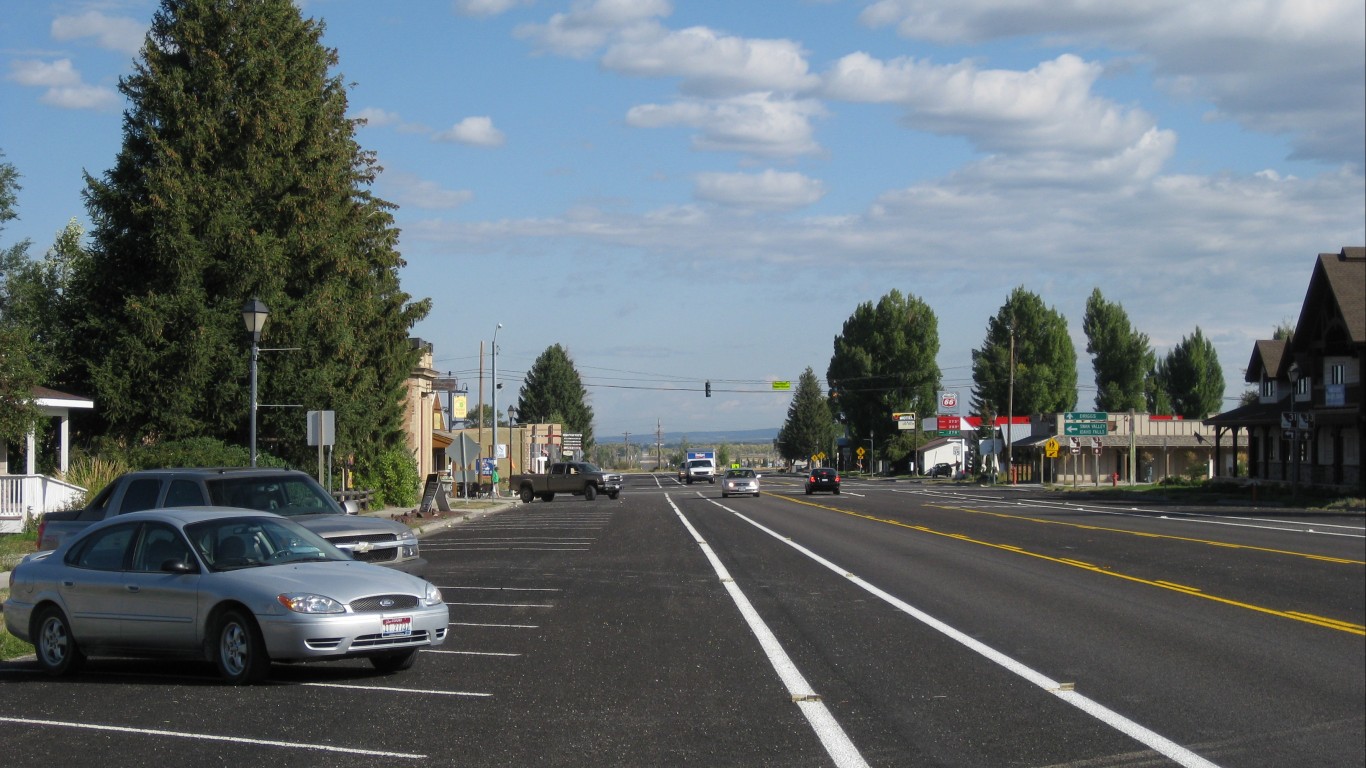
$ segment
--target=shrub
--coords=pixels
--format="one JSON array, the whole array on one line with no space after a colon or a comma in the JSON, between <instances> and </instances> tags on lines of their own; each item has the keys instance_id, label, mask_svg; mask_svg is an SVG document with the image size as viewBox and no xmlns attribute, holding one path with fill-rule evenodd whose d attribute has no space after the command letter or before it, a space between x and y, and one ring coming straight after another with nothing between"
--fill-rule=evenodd
<instances>
[{"instance_id":1,"label":"shrub","mask_svg":"<svg viewBox=\"0 0 1366 768\"><path fill-rule=\"evenodd\" d=\"M249 447L226 443L216 438L200 437L181 440L167 441L136 447L130 451L130 462L140 468L177 467L221 467L250 465ZM258 451L257 466L274 467L287 467L283 460Z\"/></svg>"},{"instance_id":2,"label":"shrub","mask_svg":"<svg viewBox=\"0 0 1366 768\"><path fill-rule=\"evenodd\" d=\"M103 456L94 456L77 452L70 461L65 481L84 488L88 491L83 499L71 503L70 508L78 508L116 478L130 470L129 466L119 457L107 458Z\"/></svg>"},{"instance_id":3,"label":"shrub","mask_svg":"<svg viewBox=\"0 0 1366 768\"><path fill-rule=\"evenodd\" d=\"M374 494L372 505L376 507L411 507L417 505L420 482L415 459L402 446L383 450L373 461L357 467L355 483L357 487L372 490Z\"/></svg>"}]
</instances>

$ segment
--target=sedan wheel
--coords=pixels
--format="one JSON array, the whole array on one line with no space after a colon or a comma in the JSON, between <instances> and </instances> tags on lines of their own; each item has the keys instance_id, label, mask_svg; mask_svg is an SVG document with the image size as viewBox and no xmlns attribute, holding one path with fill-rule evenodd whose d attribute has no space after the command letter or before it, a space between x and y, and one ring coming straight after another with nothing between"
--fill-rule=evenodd
<instances>
[{"instance_id":1,"label":"sedan wheel","mask_svg":"<svg viewBox=\"0 0 1366 768\"><path fill-rule=\"evenodd\" d=\"M45 673L55 676L63 675L76 669L84 662L85 657L72 634L69 623L63 612L54 606L49 606L38 615L35 636L35 647L38 663Z\"/></svg>"},{"instance_id":2,"label":"sedan wheel","mask_svg":"<svg viewBox=\"0 0 1366 768\"><path fill-rule=\"evenodd\" d=\"M238 610L229 610L222 615L212 636L216 639L216 652L214 656L219 673L228 684L235 685L252 684L264 680L269 670L270 660L258 628L253 620Z\"/></svg>"}]
</instances>

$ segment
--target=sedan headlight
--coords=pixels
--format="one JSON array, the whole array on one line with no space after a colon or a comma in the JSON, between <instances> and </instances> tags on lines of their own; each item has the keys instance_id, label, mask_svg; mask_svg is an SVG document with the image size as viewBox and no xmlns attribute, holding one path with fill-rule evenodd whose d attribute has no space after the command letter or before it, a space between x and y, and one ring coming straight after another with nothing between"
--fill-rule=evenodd
<instances>
[{"instance_id":1,"label":"sedan headlight","mask_svg":"<svg viewBox=\"0 0 1366 768\"><path fill-rule=\"evenodd\" d=\"M345 605L329 597L310 593L285 593L277 596L278 602L290 611L308 614L325 614L346 613Z\"/></svg>"},{"instance_id":2,"label":"sedan headlight","mask_svg":"<svg viewBox=\"0 0 1366 768\"><path fill-rule=\"evenodd\" d=\"M441 605L444 601L441 592L435 585L428 583L426 587L426 592L423 601L424 605L431 606Z\"/></svg>"},{"instance_id":3,"label":"sedan headlight","mask_svg":"<svg viewBox=\"0 0 1366 768\"><path fill-rule=\"evenodd\" d=\"M399 543L400 557L405 559L418 557L418 540L415 532L410 529L399 535Z\"/></svg>"}]
</instances>

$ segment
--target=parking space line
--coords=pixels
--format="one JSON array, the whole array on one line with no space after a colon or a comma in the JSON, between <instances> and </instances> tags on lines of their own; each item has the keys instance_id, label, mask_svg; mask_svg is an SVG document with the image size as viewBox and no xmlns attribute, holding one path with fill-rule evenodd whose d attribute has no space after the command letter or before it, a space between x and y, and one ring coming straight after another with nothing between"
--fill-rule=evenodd
<instances>
[{"instance_id":1,"label":"parking space line","mask_svg":"<svg viewBox=\"0 0 1366 768\"><path fill-rule=\"evenodd\" d=\"M464 602L446 601L446 605L463 606L486 607L528 608L551 608L556 607L552 604L524 604L502 603L470 602Z\"/></svg>"},{"instance_id":2,"label":"parking space line","mask_svg":"<svg viewBox=\"0 0 1366 768\"><path fill-rule=\"evenodd\" d=\"M448 650L425 649L421 652L426 653L452 655L463 655L493 657L519 657L523 654L516 653L498 652L486 652L470 651Z\"/></svg>"},{"instance_id":3,"label":"parking space line","mask_svg":"<svg viewBox=\"0 0 1366 768\"><path fill-rule=\"evenodd\" d=\"M489 628L504 628L527 629L540 629L539 625L506 624L488 623L454 622L449 622L448 626L482 627Z\"/></svg>"},{"instance_id":4,"label":"parking space line","mask_svg":"<svg viewBox=\"0 0 1366 768\"><path fill-rule=\"evenodd\" d=\"M484 698L493 697L492 693L403 688L397 687L362 685L316 682L302 682L293 684L306 687L317 687L371 691L381 691L401 693L448 696Z\"/></svg>"},{"instance_id":5,"label":"parking space line","mask_svg":"<svg viewBox=\"0 0 1366 768\"><path fill-rule=\"evenodd\" d=\"M428 755L389 751L342 747L293 741L282 741L186 732L62 721L0 716L0 722L16 724L89 730L186 739L272 747L402 759L419 760L427 759Z\"/></svg>"}]
</instances>

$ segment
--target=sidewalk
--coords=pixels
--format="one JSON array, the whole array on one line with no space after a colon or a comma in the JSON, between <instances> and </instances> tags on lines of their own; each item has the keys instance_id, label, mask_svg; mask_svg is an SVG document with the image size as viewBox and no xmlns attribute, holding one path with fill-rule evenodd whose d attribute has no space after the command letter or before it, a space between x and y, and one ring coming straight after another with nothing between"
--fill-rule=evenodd
<instances>
[{"instance_id":1,"label":"sidewalk","mask_svg":"<svg viewBox=\"0 0 1366 768\"><path fill-rule=\"evenodd\" d=\"M419 538L438 531L495 514L521 504L514 496L493 499L452 499L450 503L451 511L432 510L424 514L417 513L416 508L400 507L391 507L361 512L361 516L382 517L402 522L413 528Z\"/></svg>"}]
</instances>

